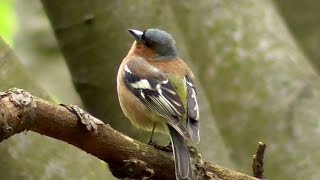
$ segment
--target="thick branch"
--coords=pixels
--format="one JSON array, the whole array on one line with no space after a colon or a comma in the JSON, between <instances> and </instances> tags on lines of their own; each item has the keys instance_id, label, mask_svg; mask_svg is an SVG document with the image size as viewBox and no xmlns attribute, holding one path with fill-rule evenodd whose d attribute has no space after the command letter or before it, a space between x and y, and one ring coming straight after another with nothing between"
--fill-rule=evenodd
<instances>
[{"instance_id":1,"label":"thick branch","mask_svg":"<svg viewBox=\"0 0 320 180\"><path fill-rule=\"evenodd\" d=\"M114 175L120 178L128 177L138 179L152 177L152 179L174 179L174 165L171 153L161 151L153 147L135 140L113 129L109 126L104 124L97 125L97 131L88 131L80 121L78 116L66 108L46 101L36 97L32 96L27 92L18 89L14 89L4 93L0 93L0 142L15 134L26 130L30 130L50 137L64 141L77 147L93 155L109 164L110 169ZM196 175L201 179L233 179L254 180L256 178L215 165L207 162L203 162L200 155L194 157Z\"/></svg>"}]
</instances>

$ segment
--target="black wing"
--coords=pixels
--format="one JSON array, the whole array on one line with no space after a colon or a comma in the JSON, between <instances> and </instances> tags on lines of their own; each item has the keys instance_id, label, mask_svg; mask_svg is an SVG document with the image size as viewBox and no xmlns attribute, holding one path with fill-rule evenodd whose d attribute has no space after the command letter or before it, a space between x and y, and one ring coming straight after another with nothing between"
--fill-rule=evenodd
<instances>
[{"instance_id":1,"label":"black wing","mask_svg":"<svg viewBox=\"0 0 320 180\"><path fill-rule=\"evenodd\" d=\"M148 107L154 112L157 113L166 119L168 124L177 130L182 136L186 138L190 138L190 135L179 118L186 113L180 98L177 93L175 89L169 81L168 78L160 80L154 77L146 78L142 78L135 74L125 65L125 73L124 80L125 78L125 83L129 90L136 96Z\"/></svg>"},{"instance_id":2,"label":"black wing","mask_svg":"<svg viewBox=\"0 0 320 180\"><path fill-rule=\"evenodd\" d=\"M187 111L188 109L187 116L187 127L188 131L191 136L192 140L198 143L200 141L199 128L199 109L197 99L196 90L194 84L189 76L186 76L185 78L187 90Z\"/></svg>"}]
</instances>

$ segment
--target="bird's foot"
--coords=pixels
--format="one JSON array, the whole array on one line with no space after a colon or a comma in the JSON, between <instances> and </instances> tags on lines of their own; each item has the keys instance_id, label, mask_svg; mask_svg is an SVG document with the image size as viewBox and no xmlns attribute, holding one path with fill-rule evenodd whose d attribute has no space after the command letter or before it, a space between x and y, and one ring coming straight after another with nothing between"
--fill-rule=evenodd
<instances>
[{"instance_id":1,"label":"bird's foot","mask_svg":"<svg viewBox=\"0 0 320 180\"><path fill-rule=\"evenodd\" d=\"M152 146L160 150L167 152L172 152L173 150L172 151L172 146L170 142L167 146L162 146L154 142L155 143L151 144Z\"/></svg>"},{"instance_id":2,"label":"bird's foot","mask_svg":"<svg viewBox=\"0 0 320 180\"><path fill-rule=\"evenodd\" d=\"M172 152L172 147L170 142L169 145L165 146L163 146L160 145L156 142L151 140L150 142L150 139L147 143L148 145L153 146L153 147L158 149L162 151L168 152Z\"/></svg>"},{"instance_id":3,"label":"bird's foot","mask_svg":"<svg viewBox=\"0 0 320 180\"><path fill-rule=\"evenodd\" d=\"M172 145L172 143L170 141L168 145L163 148L165 148L167 152L173 152Z\"/></svg>"},{"instance_id":4,"label":"bird's foot","mask_svg":"<svg viewBox=\"0 0 320 180\"><path fill-rule=\"evenodd\" d=\"M156 142L151 139L153 138L150 138L147 142L147 144L153 146L154 144L158 144Z\"/></svg>"},{"instance_id":5,"label":"bird's foot","mask_svg":"<svg viewBox=\"0 0 320 180\"><path fill-rule=\"evenodd\" d=\"M160 146L157 142L152 140L153 139L149 139L147 143L147 144L156 148L160 147Z\"/></svg>"}]
</instances>

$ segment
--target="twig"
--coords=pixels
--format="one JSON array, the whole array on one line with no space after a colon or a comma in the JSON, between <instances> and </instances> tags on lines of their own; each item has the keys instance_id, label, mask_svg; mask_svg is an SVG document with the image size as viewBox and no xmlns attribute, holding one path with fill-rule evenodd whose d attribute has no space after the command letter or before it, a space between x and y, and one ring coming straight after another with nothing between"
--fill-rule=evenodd
<instances>
[{"instance_id":1,"label":"twig","mask_svg":"<svg viewBox=\"0 0 320 180\"><path fill-rule=\"evenodd\" d=\"M253 172L253 176L260 179L265 179L264 172L264 160L263 162L264 157L264 153L266 148L266 144L259 142L259 144L255 155L253 155L253 161L252 166Z\"/></svg>"}]
</instances>

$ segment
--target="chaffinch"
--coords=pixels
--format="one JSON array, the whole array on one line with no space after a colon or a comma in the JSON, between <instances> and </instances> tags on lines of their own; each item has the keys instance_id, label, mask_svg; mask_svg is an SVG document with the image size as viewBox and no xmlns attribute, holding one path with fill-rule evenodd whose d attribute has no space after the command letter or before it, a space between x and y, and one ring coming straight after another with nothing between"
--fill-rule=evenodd
<instances>
[{"instance_id":1,"label":"chaffinch","mask_svg":"<svg viewBox=\"0 0 320 180\"><path fill-rule=\"evenodd\" d=\"M173 37L168 33L159 29L148 29L142 32L137 30L129 29L129 32L134 36L135 40L130 50L120 66L117 78L117 87L118 95L121 107L125 115L131 122L135 126L144 130L152 131L151 138L154 131L166 133L169 132L173 149L175 164L175 170L177 179L193 179L193 173L191 167L190 156L186 141L190 138L197 143L200 141L199 132L199 111L195 87L192 81L194 77L193 73L183 60L178 57L177 51Z\"/></svg>"}]
</instances>

